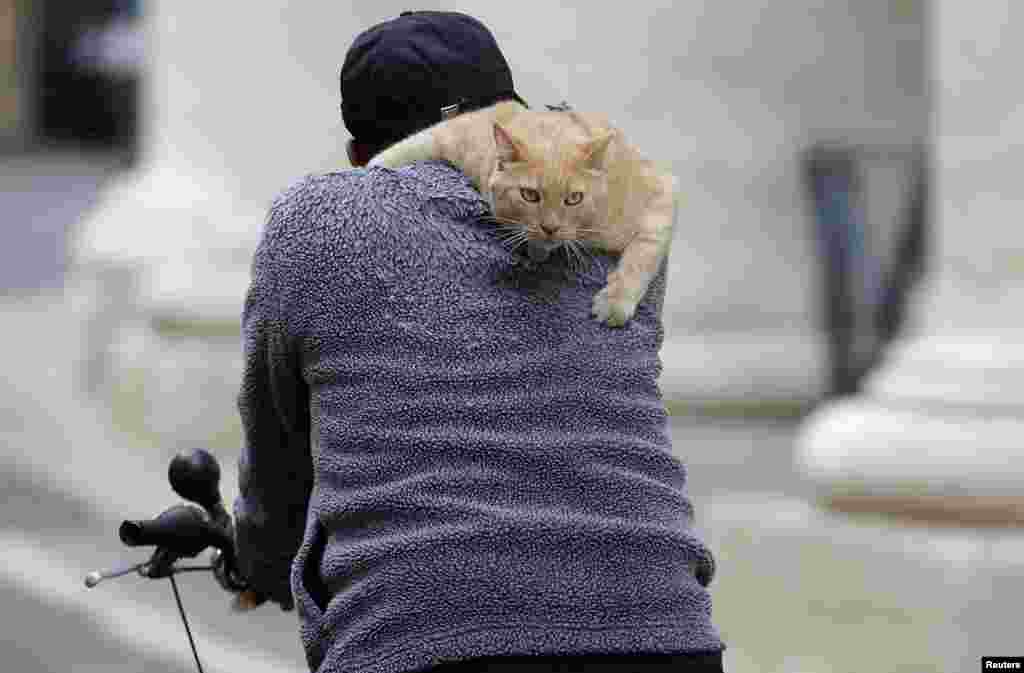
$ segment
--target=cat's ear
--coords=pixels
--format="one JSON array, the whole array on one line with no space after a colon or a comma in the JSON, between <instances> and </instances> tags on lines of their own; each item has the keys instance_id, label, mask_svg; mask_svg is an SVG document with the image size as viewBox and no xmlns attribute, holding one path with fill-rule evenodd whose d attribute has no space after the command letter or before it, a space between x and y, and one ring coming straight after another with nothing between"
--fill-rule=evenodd
<instances>
[{"instance_id":1,"label":"cat's ear","mask_svg":"<svg viewBox=\"0 0 1024 673\"><path fill-rule=\"evenodd\" d=\"M504 162L514 162L523 160L523 147L499 123L495 122L493 126L494 130L494 134L497 150L497 158L500 164Z\"/></svg>"},{"instance_id":2,"label":"cat's ear","mask_svg":"<svg viewBox=\"0 0 1024 673\"><path fill-rule=\"evenodd\" d=\"M604 167L604 162L606 151L615 134L615 130L606 130L597 133L592 139L581 146L580 153L580 163L588 168L600 169Z\"/></svg>"}]
</instances>

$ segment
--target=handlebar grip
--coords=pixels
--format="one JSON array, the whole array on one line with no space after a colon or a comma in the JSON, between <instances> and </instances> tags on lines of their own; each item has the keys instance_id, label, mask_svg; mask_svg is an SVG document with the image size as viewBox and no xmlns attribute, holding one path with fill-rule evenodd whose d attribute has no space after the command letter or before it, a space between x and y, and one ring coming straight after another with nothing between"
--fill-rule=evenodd
<instances>
[{"instance_id":1,"label":"handlebar grip","mask_svg":"<svg viewBox=\"0 0 1024 673\"><path fill-rule=\"evenodd\" d=\"M119 537L126 546L155 546L164 548L184 556L193 557L209 547L220 549L226 554L234 555L234 544L228 532L210 523L207 515L200 509L190 505L179 505L170 508L153 520L125 520L119 528Z\"/></svg>"}]
</instances>

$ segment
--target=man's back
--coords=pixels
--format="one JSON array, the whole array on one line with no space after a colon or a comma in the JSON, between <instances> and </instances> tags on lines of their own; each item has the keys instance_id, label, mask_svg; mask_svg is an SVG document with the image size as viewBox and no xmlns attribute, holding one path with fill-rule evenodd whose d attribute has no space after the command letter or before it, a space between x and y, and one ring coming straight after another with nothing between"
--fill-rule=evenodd
<instances>
[{"instance_id":1,"label":"man's back","mask_svg":"<svg viewBox=\"0 0 1024 673\"><path fill-rule=\"evenodd\" d=\"M723 646L710 620L708 585L715 569L709 552L691 530L691 506L685 494L685 468L673 455L658 386L664 268L631 323L616 330L590 318L590 305L614 259L598 255L584 271L571 274L563 259L533 268L502 244L483 201L464 176L442 163L426 163L400 170L349 171L307 178L278 198L257 258L246 318L247 339L266 344L273 367L294 368L308 389L313 481L308 520L291 576L310 664L323 670L407 671L444 661L494 655L719 651ZM307 430L298 424L264 439L257 410L280 409L282 392L244 389L240 399L250 452L261 451L260 443ZM242 510L239 517L240 539L260 524Z\"/></svg>"}]
</instances>

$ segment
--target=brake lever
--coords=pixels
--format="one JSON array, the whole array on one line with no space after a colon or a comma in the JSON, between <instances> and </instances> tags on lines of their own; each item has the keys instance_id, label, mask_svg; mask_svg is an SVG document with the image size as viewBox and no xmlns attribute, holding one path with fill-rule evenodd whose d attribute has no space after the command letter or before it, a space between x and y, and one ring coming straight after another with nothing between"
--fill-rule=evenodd
<instances>
[{"instance_id":1,"label":"brake lever","mask_svg":"<svg viewBox=\"0 0 1024 673\"><path fill-rule=\"evenodd\" d=\"M113 579L130 573L139 571L150 562L148 560L143 562L103 571L93 571L88 573L85 578L85 586L88 588L93 588L106 579Z\"/></svg>"},{"instance_id":2,"label":"brake lever","mask_svg":"<svg viewBox=\"0 0 1024 673\"><path fill-rule=\"evenodd\" d=\"M222 588L229 592L236 593L242 592L249 588L249 584L239 572L233 555L228 554L217 548L214 552L211 558L211 567L215 578Z\"/></svg>"}]
</instances>

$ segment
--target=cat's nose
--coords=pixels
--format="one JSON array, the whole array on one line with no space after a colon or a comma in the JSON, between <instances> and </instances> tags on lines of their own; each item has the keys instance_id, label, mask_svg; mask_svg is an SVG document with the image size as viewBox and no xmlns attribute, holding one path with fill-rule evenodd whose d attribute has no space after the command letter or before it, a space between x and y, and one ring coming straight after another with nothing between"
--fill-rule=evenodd
<instances>
[{"instance_id":1,"label":"cat's nose","mask_svg":"<svg viewBox=\"0 0 1024 673\"><path fill-rule=\"evenodd\" d=\"M541 223L540 227L545 233L549 235L553 235L557 232L558 228L557 224Z\"/></svg>"}]
</instances>

